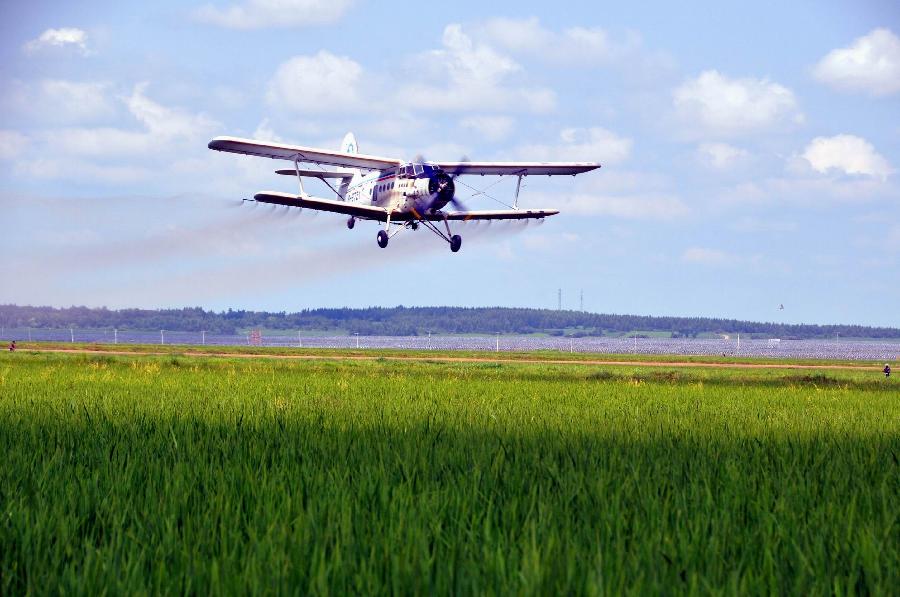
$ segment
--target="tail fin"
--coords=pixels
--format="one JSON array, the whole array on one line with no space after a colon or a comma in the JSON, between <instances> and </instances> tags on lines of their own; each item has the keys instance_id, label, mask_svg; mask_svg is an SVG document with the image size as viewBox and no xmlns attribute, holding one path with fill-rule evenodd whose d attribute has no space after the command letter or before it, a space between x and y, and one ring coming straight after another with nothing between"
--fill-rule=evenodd
<instances>
[{"instance_id":1,"label":"tail fin","mask_svg":"<svg viewBox=\"0 0 900 597\"><path fill-rule=\"evenodd\" d=\"M341 146L340 151L344 153L355 154L359 153L359 149L354 135L352 132L348 132L344 137Z\"/></svg>"},{"instance_id":2,"label":"tail fin","mask_svg":"<svg viewBox=\"0 0 900 597\"><path fill-rule=\"evenodd\" d=\"M350 185L361 176L360 170L355 168L348 168L354 174L350 177L341 178L341 183L338 190L338 194L342 200L346 200L346 194ZM340 149L341 153L356 154L360 151L355 137L352 132L348 132L343 139Z\"/></svg>"}]
</instances>

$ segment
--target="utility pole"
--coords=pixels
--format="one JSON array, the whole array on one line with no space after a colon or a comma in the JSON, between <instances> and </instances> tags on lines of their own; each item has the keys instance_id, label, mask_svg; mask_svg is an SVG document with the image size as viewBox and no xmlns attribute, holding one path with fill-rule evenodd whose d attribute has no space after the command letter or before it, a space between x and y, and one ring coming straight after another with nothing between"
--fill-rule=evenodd
<instances>
[{"instance_id":1,"label":"utility pole","mask_svg":"<svg viewBox=\"0 0 900 597\"><path fill-rule=\"evenodd\" d=\"M164 331L162 330L160 330L161 338L161 345L165 344L164 343Z\"/></svg>"},{"instance_id":2,"label":"utility pole","mask_svg":"<svg viewBox=\"0 0 900 597\"><path fill-rule=\"evenodd\" d=\"M499 352L499 332L497 332L496 335L496 341L495 352Z\"/></svg>"},{"instance_id":3,"label":"utility pole","mask_svg":"<svg viewBox=\"0 0 900 597\"><path fill-rule=\"evenodd\" d=\"M206 332L204 329L202 332L201 330L202 341L201 339L202 345L205 345L205 338Z\"/></svg>"},{"instance_id":4,"label":"utility pole","mask_svg":"<svg viewBox=\"0 0 900 597\"><path fill-rule=\"evenodd\" d=\"M582 312L584 312L583 291L583 289L581 289L580 292L580 309L578 309Z\"/></svg>"},{"instance_id":5,"label":"utility pole","mask_svg":"<svg viewBox=\"0 0 900 597\"><path fill-rule=\"evenodd\" d=\"M359 333L357 332L355 333L356 339L356 348L358 349L360 348L359 339Z\"/></svg>"},{"instance_id":6,"label":"utility pole","mask_svg":"<svg viewBox=\"0 0 900 597\"><path fill-rule=\"evenodd\" d=\"M114 344L118 344L117 337L117 329L114 329Z\"/></svg>"},{"instance_id":7,"label":"utility pole","mask_svg":"<svg viewBox=\"0 0 900 597\"><path fill-rule=\"evenodd\" d=\"M74 343L74 332L72 327L70 327L70 332L71 342ZM31 338L30 331L30 327L29 330L29 341Z\"/></svg>"},{"instance_id":8,"label":"utility pole","mask_svg":"<svg viewBox=\"0 0 900 597\"><path fill-rule=\"evenodd\" d=\"M562 291L560 287L558 290L558 310L561 311L562 309Z\"/></svg>"},{"instance_id":9,"label":"utility pole","mask_svg":"<svg viewBox=\"0 0 900 597\"><path fill-rule=\"evenodd\" d=\"M298 345L301 349L302 347L302 343L301 330L298 330Z\"/></svg>"}]
</instances>

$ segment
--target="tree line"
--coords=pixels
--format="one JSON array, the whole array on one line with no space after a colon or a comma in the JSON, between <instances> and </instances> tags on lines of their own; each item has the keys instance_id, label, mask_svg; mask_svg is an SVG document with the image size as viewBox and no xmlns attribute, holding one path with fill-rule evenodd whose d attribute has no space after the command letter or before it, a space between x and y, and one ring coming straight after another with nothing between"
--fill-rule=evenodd
<instances>
[{"instance_id":1,"label":"tree line","mask_svg":"<svg viewBox=\"0 0 900 597\"><path fill-rule=\"evenodd\" d=\"M119 309L76 307L65 308L1 305L0 310L0 326L8 328L58 328L139 330L200 331L223 334L235 334L249 329L288 330L381 336L409 336L433 334L528 334L539 333L580 337L655 332L669 333L675 337L695 337L701 334L743 334L750 336L791 339L850 337L873 338L900 338L900 329L854 325L789 324L700 317L664 317L589 313L580 311L497 307L406 307L332 308L308 309L293 313L238 310L208 311L199 307L176 309Z\"/></svg>"}]
</instances>

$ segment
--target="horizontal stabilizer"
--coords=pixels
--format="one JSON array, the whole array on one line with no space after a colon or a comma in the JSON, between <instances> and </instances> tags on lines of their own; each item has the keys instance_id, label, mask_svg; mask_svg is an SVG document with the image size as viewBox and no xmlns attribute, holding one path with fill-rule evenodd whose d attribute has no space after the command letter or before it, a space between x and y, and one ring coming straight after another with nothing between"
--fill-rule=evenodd
<instances>
[{"instance_id":1,"label":"horizontal stabilizer","mask_svg":"<svg viewBox=\"0 0 900 597\"><path fill-rule=\"evenodd\" d=\"M351 178L355 175L354 171L348 170L341 171L339 170L333 170L329 171L302 169L296 170L292 168L282 169L275 170L276 174L290 176L297 176L306 177L323 179L326 178L333 178L337 179L344 178Z\"/></svg>"}]
</instances>

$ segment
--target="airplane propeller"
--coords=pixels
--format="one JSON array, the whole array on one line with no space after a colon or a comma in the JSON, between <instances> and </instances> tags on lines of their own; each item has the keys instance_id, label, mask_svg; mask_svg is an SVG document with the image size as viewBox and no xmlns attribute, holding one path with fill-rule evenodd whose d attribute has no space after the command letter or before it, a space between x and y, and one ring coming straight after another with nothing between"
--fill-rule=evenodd
<instances>
[{"instance_id":1,"label":"airplane propeller","mask_svg":"<svg viewBox=\"0 0 900 597\"><path fill-rule=\"evenodd\" d=\"M429 191L435 195L428 207L429 211L439 201L444 200L444 205L451 204L457 209L461 211L468 211L464 204L456 197L456 188L454 182L456 177L464 171L465 167L458 167L454 172L450 173L440 171L432 180ZM459 162L468 162L470 158L463 156ZM445 198L448 193L450 195L449 199Z\"/></svg>"}]
</instances>

